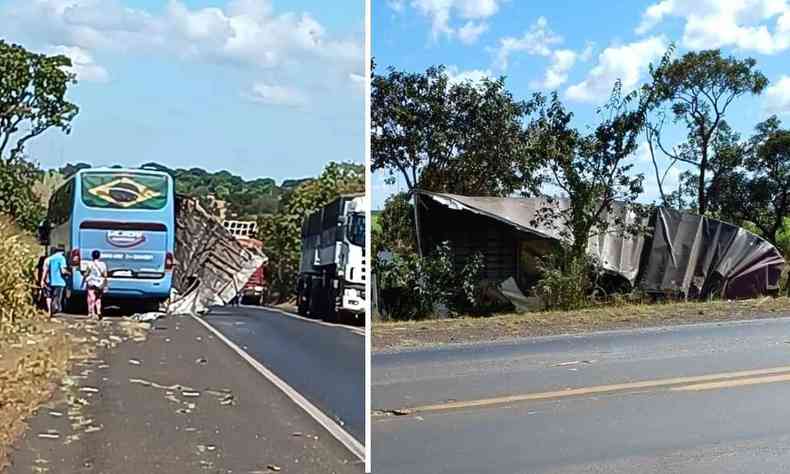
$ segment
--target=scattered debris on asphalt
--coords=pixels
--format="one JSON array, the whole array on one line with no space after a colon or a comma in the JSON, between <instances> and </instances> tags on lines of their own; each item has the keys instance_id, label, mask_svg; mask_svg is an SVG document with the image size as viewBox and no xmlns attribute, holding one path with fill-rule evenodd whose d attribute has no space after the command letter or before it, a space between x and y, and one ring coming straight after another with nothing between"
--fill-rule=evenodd
<instances>
[{"instance_id":1,"label":"scattered debris on asphalt","mask_svg":"<svg viewBox=\"0 0 790 474\"><path fill-rule=\"evenodd\" d=\"M561 367L572 366L582 364L592 364L598 361L593 359L594 360L580 360L558 363L551 366L554 367Z\"/></svg>"},{"instance_id":2,"label":"scattered debris on asphalt","mask_svg":"<svg viewBox=\"0 0 790 474\"><path fill-rule=\"evenodd\" d=\"M149 322L157 320L157 319L165 317L165 313L159 312L148 312L146 313L136 313L128 317L129 320L143 322Z\"/></svg>"}]
</instances>

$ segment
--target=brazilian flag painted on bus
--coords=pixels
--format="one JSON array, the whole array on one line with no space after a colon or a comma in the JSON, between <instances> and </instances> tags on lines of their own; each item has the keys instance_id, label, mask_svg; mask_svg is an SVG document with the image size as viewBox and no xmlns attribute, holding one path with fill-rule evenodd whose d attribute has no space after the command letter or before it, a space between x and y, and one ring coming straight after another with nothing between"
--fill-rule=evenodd
<instances>
[{"instance_id":1,"label":"brazilian flag painted on bus","mask_svg":"<svg viewBox=\"0 0 790 474\"><path fill-rule=\"evenodd\" d=\"M163 208L167 201L168 182L166 177L159 175L128 173L84 173L82 177L82 199L87 206L102 208L133 209L155 210Z\"/></svg>"}]
</instances>

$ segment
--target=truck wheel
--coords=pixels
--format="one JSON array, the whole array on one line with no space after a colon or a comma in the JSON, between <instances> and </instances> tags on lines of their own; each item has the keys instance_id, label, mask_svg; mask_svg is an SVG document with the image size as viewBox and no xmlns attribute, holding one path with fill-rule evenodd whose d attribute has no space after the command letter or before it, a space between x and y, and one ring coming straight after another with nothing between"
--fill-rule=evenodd
<instances>
[{"instance_id":1,"label":"truck wheel","mask_svg":"<svg viewBox=\"0 0 790 474\"><path fill-rule=\"evenodd\" d=\"M308 317L313 318L320 318L322 311L322 299L321 294L322 290L320 282L315 281L311 281L309 294L308 307Z\"/></svg>"},{"instance_id":2,"label":"truck wheel","mask_svg":"<svg viewBox=\"0 0 790 474\"><path fill-rule=\"evenodd\" d=\"M305 284L301 284L298 286L297 297L297 313L302 316L307 316L309 306L308 301L308 292Z\"/></svg>"}]
</instances>

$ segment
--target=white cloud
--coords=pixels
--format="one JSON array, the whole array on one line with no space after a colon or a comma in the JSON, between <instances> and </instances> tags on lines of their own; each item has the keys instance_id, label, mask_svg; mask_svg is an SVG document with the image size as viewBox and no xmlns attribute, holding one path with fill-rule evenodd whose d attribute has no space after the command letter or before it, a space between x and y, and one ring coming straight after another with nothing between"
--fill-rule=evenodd
<instances>
[{"instance_id":1,"label":"white cloud","mask_svg":"<svg viewBox=\"0 0 790 474\"><path fill-rule=\"evenodd\" d=\"M245 96L252 101L268 105L295 107L301 107L307 105L308 101L307 97L301 92L293 88L268 84L261 82L254 84L250 93Z\"/></svg>"},{"instance_id":2,"label":"white cloud","mask_svg":"<svg viewBox=\"0 0 790 474\"><path fill-rule=\"evenodd\" d=\"M399 13L401 13L404 9L405 8L405 4L404 0L388 0L387 5L393 10Z\"/></svg>"},{"instance_id":3,"label":"white cloud","mask_svg":"<svg viewBox=\"0 0 790 474\"><path fill-rule=\"evenodd\" d=\"M474 44L479 38L481 34L488 30L488 25L485 23L478 23L470 20L462 27L458 31L458 36L460 41L466 44Z\"/></svg>"},{"instance_id":4,"label":"white cloud","mask_svg":"<svg viewBox=\"0 0 790 474\"><path fill-rule=\"evenodd\" d=\"M518 52L525 52L531 55L550 56L552 51L552 45L558 44L563 41L562 37L554 33L548 26L548 20L544 17L539 17L533 25L520 37L506 37L499 40L499 47L494 51L495 57L495 63L497 67L503 70L507 69L511 54Z\"/></svg>"},{"instance_id":5,"label":"white cloud","mask_svg":"<svg viewBox=\"0 0 790 474\"><path fill-rule=\"evenodd\" d=\"M12 0L0 10L0 32L5 36L20 37L45 47L61 46L78 49L91 54L100 51L122 52L131 51L149 54L167 54L200 61L231 62L254 68L273 68L313 61L340 70L344 78L351 72L360 73L364 66L362 42L357 39L339 39L330 37L323 26L309 14L293 12L275 13L270 0L233 0L224 8L193 8L180 0L169 0L160 14L126 6L118 0Z\"/></svg>"},{"instance_id":6,"label":"white cloud","mask_svg":"<svg viewBox=\"0 0 790 474\"><path fill-rule=\"evenodd\" d=\"M461 70L456 66L451 65L446 68L449 83L456 84L470 81L475 83L480 81L485 78L492 78L493 76L492 72L488 69L484 70L479 69L465 70Z\"/></svg>"},{"instance_id":7,"label":"white cloud","mask_svg":"<svg viewBox=\"0 0 790 474\"><path fill-rule=\"evenodd\" d=\"M750 0L732 1L710 0L662 0L649 6L643 14L641 22L636 29L637 34L644 34L669 17L679 17L685 22L682 40L682 45L690 49L708 49L729 46L748 51L754 51L764 54L775 54L790 48L790 3L786 0Z\"/></svg>"},{"instance_id":8,"label":"white cloud","mask_svg":"<svg viewBox=\"0 0 790 474\"><path fill-rule=\"evenodd\" d=\"M551 63L545 72L543 80L532 84L532 88L555 89L566 82L568 78L568 73L580 57L575 51L567 49L554 50L551 54L552 59Z\"/></svg>"},{"instance_id":9,"label":"white cloud","mask_svg":"<svg viewBox=\"0 0 790 474\"><path fill-rule=\"evenodd\" d=\"M57 46L48 49L47 53L67 56L72 61L72 65L70 69L76 76L78 81L104 83L109 80L109 75L105 68L96 64L93 57L86 51L78 47Z\"/></svg>"},{"instance_id":10,"label":"white cloud","mask_svg":"<svg viewBox=\"0 0 790 474\"><path fill-rule=\"evenodd\" d=\"M766 111L771 114L786 115L784 114L790 115L790 76L784 75L768 87L765 92L764 106Z\"/></svg>"},{"instance_id":11,"label":"white cloud","mask_svg":"<svg viewBox=\"0 0 790 474\"><path fill-rule=\"evenodd\" d=\"M605 49L599 54L597 65L591 70L583 81L569 87L566 91L567 98L581 102L596 102L606 99L610 93L614 84L618 79L622 82L623 90L628 92L637 86L642 76L647 70L650 63L661 57L667 47L665 39L659 36L654 36L644 40L619 46L612 46Z\"/></svg>"},{"instance_id":12,"label":"white cloud","mask_svg":"<svg viewBox=\"0 0 790 474\"><path fill-rule=\"evenodd\" d=\"M451 26L451 22L455 16L468 21L473 20L480 21L494 16L498 11L503 0L412 0L410 5L423 15L431 18L431 36L435 41L444 36L452 38L457 32L455 28ZM395 4L394 10L398 11L398 6L403 7L402 2L390 2L390 8ZM468 28L465 32L466 39L470 38L471 31L468 23L462 28Z\"/></svg>"}]
</instances>

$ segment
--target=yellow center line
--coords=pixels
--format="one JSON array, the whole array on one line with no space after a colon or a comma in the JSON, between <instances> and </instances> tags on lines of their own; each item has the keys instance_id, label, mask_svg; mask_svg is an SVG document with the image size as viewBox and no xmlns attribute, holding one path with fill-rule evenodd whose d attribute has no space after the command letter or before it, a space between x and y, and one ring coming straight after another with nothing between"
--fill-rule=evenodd
<instances>
[{"instance_id":1,"label":"yellow center line","mask_svg":"<svg viewBox=\"0 0 790 474\"><path fill-rule=\"evenodd\" d=\"M488 398L482 399L431 404L390 411L402 414L412 414L484 407L530 401L538 401L580 396L629 391L650 388L657 388L677 386L675 390L702 390L763 383L790 381L790 365L772 368L759 369L721 373L698 376L691 376L633 382L586 387ZM372 415L376 417L386 416L387 412ZM777 375L772 377L747 378Z\"/></svg>"},{"instance_id":2,"label":"yellow center line","mask_svg":"<svg viewBox=\"0 0 790 474\"><path fill-rule=\"evenodd\" d=\"M767 376L752 378L730 380L708 383L701 383L676 387L673 387L669 390L676 391L698 391L737 387L761 384L784 382L790 381L790 374L785 374L783 375Z\"/></svg>"}]
</instances>

